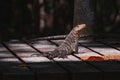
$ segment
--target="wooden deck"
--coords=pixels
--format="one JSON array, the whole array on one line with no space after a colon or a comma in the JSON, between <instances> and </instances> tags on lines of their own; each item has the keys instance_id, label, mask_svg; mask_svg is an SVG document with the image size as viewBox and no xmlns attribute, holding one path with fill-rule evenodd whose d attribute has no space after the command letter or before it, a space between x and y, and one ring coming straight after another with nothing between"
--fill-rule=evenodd
<instances>
[{"instance_id":1,"label":"wooden deck","mask_svg":"<svg viewBox=\"0 0 120 80\"><path fill-rule=\"evenodd\" d=\"M104 42L99 41L93 42L88 42L84 41L79 42L79 54L72 55L68 55L68 58L63 59L61 58L54 58L53 60L49 60L49 59L45 57L41 57L31 56L33 54L40 54L43 52L47 51L51 51L55 49L62 41L63 40L52 40L52 42L50 41L35 41L34 43L30 44L27 43L23 41L17 40L10 40L12 41L5 42L0 44L0 80L120 80L120 75L119 77L120 71L120 64L119 60L115 60L109 61L111 60L103 61L88 61L84 60L84 57L87 56L103 56L113 54L120 54L120 43L118 42L112 42L108 41Z\"/></svg>"}]
</instances>

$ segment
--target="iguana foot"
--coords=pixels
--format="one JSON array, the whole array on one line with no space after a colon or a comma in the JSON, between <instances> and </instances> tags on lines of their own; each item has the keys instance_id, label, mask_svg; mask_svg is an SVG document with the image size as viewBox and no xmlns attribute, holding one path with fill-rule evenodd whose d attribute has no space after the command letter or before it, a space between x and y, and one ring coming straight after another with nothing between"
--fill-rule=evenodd
<instances>
[{"instance_id":1,"label":"iguana foot","mask_svg":"<svg viewBox=\"0 0 120 80\"><path fill-rule=\"evenodd\" d=\"M61 58L67 58L67 54L65 53L63 52L65 51L57 52L49 51L51 52L47 52L40 54L33 54L30 56L38 57L43 56L49 58L51 60L56 57Z\"/></svg>"},{"instance_id":2,"label":"iguana foot","mask_svg":"<svg viewBox=\"0 0 120 80\"><path fill-rule=\"evenodd\" d=\"M38 57L43 56L41 57L46 57L50 59L52 59L56 56L51 52L43 52L45 53L37 54L33 54L30 56Z\"/></svg>"},{"instance_id":3,"label":"iguana foot","mask_svg":"<svg viewBox=\"0 0 120 80\"><path fill-rule=\"evenodd\" d=\"M55 52L52 51L50 52L45 53L42 55L50 59L57 58L55 57L62 58L67 58L67 54L63 53Z\"/></svg>"}]
</instances>

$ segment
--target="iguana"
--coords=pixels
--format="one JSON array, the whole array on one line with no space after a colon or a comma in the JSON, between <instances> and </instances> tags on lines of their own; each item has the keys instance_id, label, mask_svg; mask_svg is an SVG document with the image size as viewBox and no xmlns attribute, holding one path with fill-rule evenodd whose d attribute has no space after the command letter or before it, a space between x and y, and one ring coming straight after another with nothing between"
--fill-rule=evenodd
<instances>
[{"instance_id":1,"label":"iguana","mask_svg":"<svg viewBox=\"0 0 120 80\"><path fill-rule=\"evenodd\" d=\"M71 31L66 37L63 43L61 43L57 48L56 47L53 51L45 52L41 55L47 57L50 59L52 59L56 57L62 58L66 58L68 54L69 55L73 53L78 53L78 40L81 33L83 33L85 28L86 28L86 24L80 24L82 25L78 25L74 27Z\"/></svg>"}]
</instances>

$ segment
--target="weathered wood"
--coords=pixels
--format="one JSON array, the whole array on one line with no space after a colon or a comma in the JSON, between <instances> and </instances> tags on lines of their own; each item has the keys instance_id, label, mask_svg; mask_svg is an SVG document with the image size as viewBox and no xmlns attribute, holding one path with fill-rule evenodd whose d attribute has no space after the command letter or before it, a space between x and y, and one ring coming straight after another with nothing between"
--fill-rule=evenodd
<instances>
[{"instance_id":1,"label":"weathered wood","mask_svg":"<svg viewBox=\"0 0 120 80\"><path fill-rule=\"evenodd\" d=\"M79 53L74 55L68 55L68 58L63 59L61 58L54 58L54 60L50 60L45 57L41 57L31 56L31 54L36 54L36 53L40 54L37 51L25 43L18 41L12 40L14 41L6 42L6 43L9 48L19 57L27 63L27 65L22 63L21 61L20 61L4 47L2 46L4 45L0 45L0 72L1 74L0 79L7 80L27 80L32 80L36 79L39 80L43 79L44 80L48 80L49 78L54 80L58 79L57 80L79 80L79 79L86 80L96 80L98 79L103 80L110 79L108 80L120 79L119 75L117 75L117 73L119 74L120 72L120 63L116 61L84 61L84 56L102 56L92 51L93 50L102 54L104 55L113 54L119 54L120 51L100 43L94 42L90 42L81 41L80 43L90 48L90 49L88 49L82 46L79 46ZM31 44L37 49L44 52L47 51L51 51L55 49L57 47L52 43L51 43L48 41L39 41ZM63 40L55 40L53 41L57 44L60 44ZM30 70L27 66L31 67ZM118 44L117 47L118 48L119 48ZM90 50L91 48L92 50Z\"/></svg>"},{"instance_id":2,"label":"weathered wood","mask_svg":"<svg viewBox=\"0 0 120 80\"><path fill-rule=\"evenodd\" d=\"M70 76L71 79L72 77L72 80L77 80L81 79L85 80L92 79L99 79L100 77L98 72L100 72L100 71L89 65L84 62L83 62L79 59L72 55L68 55L68 57L63 59L64 58L54 58L55 62L56 62L60 65L67 70ZM59 40L58 43L55 41L53 41L57 44L60 44ZM86 68L87 67L89 68Z\"/></svg>"},{"instance_id":3,"label":"weathered wood","mask_svg":"<svg viewBox=\"0 0 120 80\"><path fill-rule=\"evenodd\" d=\"M96 56L100 57L102 56L94 52L91 51L91 50L84 48L86 47L79 46L79 52L78 50L79 54L74 54L77 56L81 59L84 60L88 60L89 62L89 58L92 56ZM99 59L98 58L98 60L99 60Z\"/></svg>"},{"instance_id":4,"label":"weathered wood","mask_svg":"<svg viewBox=\"0 0 120 80\"><path fill-rule=\"evenodd\" d=\"M78 64L80 60L71 55L69 56L68 57L68 58L63 59L61 58L57 59L59 58L54 58L55 62L57 62L57 64L58 64L64 68L65 68L66 71L70 74L69 77L69 78L73 78L73 80L78 79L79 79L79 76L82 77L80 78L87 80L86 76L88 76L83 73L83 74L81 73L84 72L86 72L87 75L87 73L91 72L95 72L94 76L96 73L96 72L100 72L99 71L95 69L89 65L88 65L85 63L83 63L79 64ZM39 45L43 45L40 43L42 42L46 45L47 44L53 44L49 42L49 43L45 41L46 42L41 41L40 40L37 44L37 42L34 44L33 45L38 49L42 48L43 47ZM92 78L91 75L91 74L88 74L89 78L91 78L93 79L94 78L98 79L98 75L97 73L97 77L95 77L92 75ZM83 69L85 67L85 66L89 66L88 70L90 71L87 72L86 70L88 69ZM50 45L49 47L48 45L49 49L48 47L49 50L47 51L51 51ZM78 61L77 65L76 63L74 65L74 62L76 62ZM83 77L79 75L82 75L84 75L84 77L82 78ZM52 50L53 50L56 48L54 47ZM75 66L75 70L73 69ZM80 70L82 69L84 70L82 71ZM69 63L66 62L67 60L68 62ZM82 65L83 64L84 64L83 67ZM81 65L82 67L82 68L81 69ZM78 75L76 75L77 73Z\"/></svg>"},{"instance_id":5,"label":"weathered wood","mask_svg":"<svg viewBox=\"0 0 120 80\"><path fill-rule=\"evenodd\" d=\"M62 66L67 70L69 71L67 72L71 75L70 76L73 80L77 80L82 79L82 80L95 79L100 79L100 71L96 69L90 65L85 63L86 62L78 61L73 61L75 60L71 61L73 60L67 61L63 61L65 60L59 61L58 59L58 63Z\"/></svg>"},{"instance_id":6,"label":"weathered wood","mask_svg":"<svg viewBox=\"0 0 120 80\"><path fill-rule=\"evenodd\" d=\"M117 75L119 72L120 74L120 64L118 62L114 61L93 61L89 62L89 63L95 66L101 70L103 71L103 79L107 79L111 80L116 79L120 79L119 75ZM114 49L109 47L102 44L95 43L93 44L88 45L90 44L86 45L88 44L85 45L96 51L99 52L104 55L115 54L119 54L120 52L120 51ZM95 45L99 45L99 47L97 46ZM86 44L82 44L84 45ZM115 74L113 74L114 72Z\"/></svg>"},{"instance_id":7,"label":"weathered wood","mask_svg":"<svg viewBox=\"0 0 120 80\"><path fill-rule=\"evenodd\" d=\"M55 62L56 61L63 67L67 70L68 70L68 72L70 75L72 79L72 80L76 80L83 79L81 80L95 79L100 79L100 74L99 76L100 72L99 74L100 71L89 65L82 61L81 61L75 57L70 55L71 56L67 56L69 57L65 59L61 59L55 58Z\"/></svg>"},{"instance_id":8,"label":"weathered wood","mask_svg":"<svg viewBox=\"0 0 120 80\"><path fill-rule=\"evenodd\" d=\"M28 45L25 43L19 41L17 42L12 43L14 42L10 42L6 43L9 48L15 53L16 53L17 57L18 55L19 57L27 62L32 62L30 63L35 62L39 62L41 61L46 62L44 61L48 62L49 60L47 58L43 57L38 57L40 58L36 57L30 55L35 54L40 54ZM34 59L31 58L34 57Z\"/></svg>"},{"instance_id":9,"label":"weathered wood","mask_svg":"<svg viewBox=\"0 0 120 80\"><path fill-rule=\"evenodd\" d=\"M9 52L1 43L0 45L0 71L1 75L0 73L0 79L3 80L33 80L34 78L34 73L27 68L25 67L20 67L19 65L23 64Z\"/></svg>"},{"instance_id":10,"label":"weathered wood","mask_svg":"<svg viewBox=\"0 0 120 80\"><path fill-rule=\"evenodd\" d=\"M93 46L94 44L99 45L100 45L100 47L94 46L93 47L92 45L88 47L91 48L91 49L96 51L99 52L101 52L99 53L104 55L103 58L107 58L107 56L111 55L112 57L112 54L114 58L115 54L117 56L118 55L119 56L120 55L120 51L119 48L115 47L115 44L113 47L112 44L107 45L107 42L106 45L99 42L94 42ZM112 58L111 57L111 59L112 59Z\"/></svg>"},{"instance_id":11,"label":"weathered wood","mask_svg":"<svg viewBox=\"0 0 120 80\"><path fill-rule=\"evenodd\" d=\"M9 48L17 54L15 55L17 55L23 59L28 65L26 66L30 66L33 72L34 70L36 74L38 80L42 80L41 79L47 80L52 77L52 80L56 80L59 76L59 79L57 80L67 80L67 78L66 71L65 71L61 68L53 63L48 59L45 57L35 57L30 55L35 54L41 54L39 53L31 47L25 43L19 41L15 42L11 42L13 41L7 43ZM37 45L39 48L40 43L39 45ZM41 45L42 47L43 42ZM45 47L44 45L43 47Z\"/></svg>"}]
</instances>

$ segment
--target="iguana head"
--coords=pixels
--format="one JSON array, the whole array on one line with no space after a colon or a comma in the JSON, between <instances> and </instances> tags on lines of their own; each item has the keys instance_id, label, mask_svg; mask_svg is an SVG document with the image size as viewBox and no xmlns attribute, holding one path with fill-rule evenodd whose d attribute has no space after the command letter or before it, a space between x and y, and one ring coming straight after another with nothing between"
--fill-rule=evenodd
<instances>
[{"instance_id":1,"label":"iguana head","mask_svg":"<svg viewBox=\"0 0 120 80\"><path fill-rule=\"evenodd\" d=\"M79 35L84 32L85 28L86 28L86 24L81 24L76 26L75 25L74 31L76 35Z\"/></svg>"}]
</instances>

